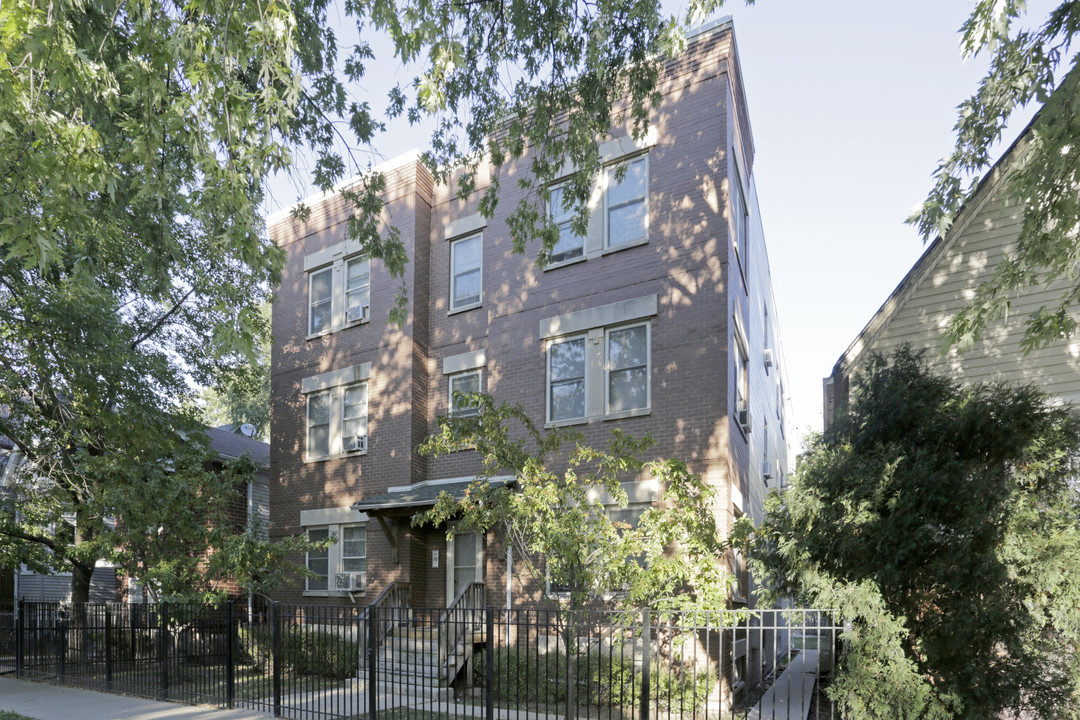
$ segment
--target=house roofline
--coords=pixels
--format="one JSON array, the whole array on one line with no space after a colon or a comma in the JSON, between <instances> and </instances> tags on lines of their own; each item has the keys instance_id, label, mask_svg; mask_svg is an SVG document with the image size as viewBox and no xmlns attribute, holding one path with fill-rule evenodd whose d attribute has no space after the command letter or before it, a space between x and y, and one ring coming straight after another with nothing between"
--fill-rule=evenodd
<instances>
[{"instance_id":1,"label":"house roofline","mask_svg":"<svg viewBox=\"0 0 1080 720\"><path fill-rule=\"evenodd\" d=\"M1006 179L1008 172L1028 145L1034 126L1041 114L1040 109L994 165L988 170L965 203L961 206L954 221L943 236L939 235L928 245L920 257L835 363L830 378L842 375L858 361L864 351L886 326L908 297L936 264L939 257L967 227L975 215L989 197L991 190L996 188Z\"/></svg>"}]
</instances>

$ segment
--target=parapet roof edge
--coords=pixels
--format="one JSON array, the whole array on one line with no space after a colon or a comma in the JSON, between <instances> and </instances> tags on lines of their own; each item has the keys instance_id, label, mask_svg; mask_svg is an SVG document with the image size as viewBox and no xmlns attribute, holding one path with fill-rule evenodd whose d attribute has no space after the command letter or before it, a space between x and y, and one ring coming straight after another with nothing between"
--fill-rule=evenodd
<instances>
[{"instance_id":1,"label":"parapet roof edge","mask_svg":"<svg viewBox=\"0 0 1080 720\"><path fill-rule=\"evenodd\" d=\"M733 17L729 14L687 30L686 41L695 41L716 35L733 27Z\"/></svg>"},{"instance_id":2,"label":"parapet roof edge","mask_svg":"<svg viewBox=\"0 0 1080 720\"><path fill-rule=\"evenodd\" d=\"M363 176L369 173L386 172L409 162L418 160L421 153L418 148L414 148L382 162L363 172L355 174L333 186L329 191L319 191L270 214L266 215L266 223L268 227L282 220L301 204L313 204L331 197L359 181Z\"/></svg>"}]
</instances>

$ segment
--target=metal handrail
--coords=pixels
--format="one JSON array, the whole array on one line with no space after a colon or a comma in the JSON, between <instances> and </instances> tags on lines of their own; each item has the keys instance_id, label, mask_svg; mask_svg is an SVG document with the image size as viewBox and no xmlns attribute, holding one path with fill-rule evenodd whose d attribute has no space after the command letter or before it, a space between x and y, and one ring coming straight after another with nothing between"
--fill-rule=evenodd
<instances>
[{"instance_id":1,"label":"metal handrail","mask_svg":"<svg viewBox=\"0 0 1080 720\"><path fill-rule=\"evenodd\" d=\"M449 671L448 664L452 654L468 633L481 623L486 596L485 583L473 582L462 589L439 619L439 667L445 671Z\"/></svg>"}]
</instances>

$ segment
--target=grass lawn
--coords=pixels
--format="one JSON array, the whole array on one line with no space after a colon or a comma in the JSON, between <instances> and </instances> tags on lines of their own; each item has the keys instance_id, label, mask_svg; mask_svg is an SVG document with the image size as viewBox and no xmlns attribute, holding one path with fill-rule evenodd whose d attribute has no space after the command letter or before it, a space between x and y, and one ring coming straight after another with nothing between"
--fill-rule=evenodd
<instances>
[{"instance_id":1,"label":"grass lawn","mask_svg":"<svg viewBox=\"0 0 1080 720\"><path fill-rule=\"evenodd\" d=\"M814 650L819 649L819 638L815 636L805 636L807 637L792 636L792 645L797 649Z\"/></svg>"}]
</instances>

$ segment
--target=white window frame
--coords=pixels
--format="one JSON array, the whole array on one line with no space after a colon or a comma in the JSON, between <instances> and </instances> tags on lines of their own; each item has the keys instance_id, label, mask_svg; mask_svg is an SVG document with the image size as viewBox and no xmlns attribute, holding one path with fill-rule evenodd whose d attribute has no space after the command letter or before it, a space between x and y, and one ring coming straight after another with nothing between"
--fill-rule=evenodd
<instances>
[{"instance_id":1,"label":"white window frame","mask_svg":"<svg viewBox=\"0 0 1080 720\"><path fill-rule=\"evenodd\" d=\"M301 379L301 393L306 396L307 408L305 426L305 462L319 462L331 459L346 458L367 454L370 449L372 441L371 416L370 407L372 399L371 362L342 368ZM364 407L364 414L367 437L367 447L363 450L344 453L343 438L345 419L345 395L347 390L361 385L366 386L366 403ZM310 429L310 398L323 393L328 394L329 404L328 455L314 455L309 450Z\"/></svg>"},{"instance_id":2,"label":"white window frame","mask_svg":"<svg viewBox=\"0 0 1080 720\"><path fill-rule=\"evenodd\" d=\"M749 354L746 340L740 328L737 324L734 337L736 348L735 360L736 364L735 371L735 400L734 407L736 413L749 409L750 384L749 379Z\"/></svg>"},{"instance_id":3,"label":"white window frame","mask_svg":"<svg viewBox=\"0 0 1080 720\"><path fill-rule=\"evenodd\" d=\"M340 545L340 554L339 552L340 563L337 569L339 573L346 573L367 572L368 547L367 528L365 523L357 523L339 526L338 541L336 544ZM345 533L349 530L359 530L363 531L364 537L364 554L356 556L345 556ZM355 560L363 558L364 570L360 571L354 570L345 570L345 564L347 560Z\"/></svg>"},{"instance_id":4,"label":"white window frame","mask_svg":"<svg viewBox=\"0 0 1080 720\"><path fill-rule=\"evenodd\" d=\"M325 266L308 271L308 336L318 336L332 332L334 328L334 271L333 266ZM326 299L320 300L319 304L329 303L330 310L326 327L316 331L313 326L315 302L313 298L313 288L315 277L328 272L330 276L330 294Z\"/></svg>"},{"instance_id":5,"label":"white window frame","mask_svg":"<svg viewBox=\"0 0 1080 720\"><path fill-rule=\"evenodd\" d=\"M646 152L622 158L605 166L604 173L603 214L603 252L612 252L648 243L650 220L650 210L649 205L650 185L648 153ZM612 243L611 232L610 213L613 208L610 202L610 192L616 185L615 173L619 167L624 166L628 167L639 161L643 163L644 191L640 201L643 205L643 219L642 236L614 244ZM626 206L632 203L624 203L620 206Z\"/></svg>"},{"instance_id":6,"label":"white window frame","mask_svg":"<svg viewBox=\"0 0 1080 720\"><path fill-rule=\"evenodd\" d=\"M471 417L476 416L479 412L479 408L456 408L454 399L455 387L455 381L463 379L469 376L476 376L477 380L477 392L483 392L483 380L481 367L456 373L448 375L448 414L452 417Z\"/></svg>"},{"instance_id":7,"label":"white window frame","mask_svg":"<svg viewBox=\"0 0 1080 720\"><path fill-rule=\"evenodd\" d=\"M549 200L548 207L548 213L551 220L560 231L560 239L562 227L572 225L574 214L573 208L568 206L562 199L559 204L562 211L560 215L556 216L553 211L554 203ZM548 268L559 267L583 261L587 258L587 235L580 236L575 234L572 236L580 240L580 254L574 257L559 259L554 259L554 252ZM566 181L554 185L549 188L549 199L557 191L561 194L568 185Z\"/></svg>"},{"instance_id":8,"label":"white window frame","mask_svg":"<svg viewBox=\"0 0 1080 720\"><path fill-rule=\"evenodd\" d=\"M309 393L305 399L306 404L305 439L305 454L307 459L324 459L332 456L333 446L333 436L332 431L334 415L333 410L333 399L330 389L325 389L317 392ZM327 409L328 419L326 424L327 430L327 454L316 454L312 451L311 434L312 427L311 418L311 410L312 400L319 396L326 396L328 405Z\"/></svg>"},{"instance_id":9,"label":"white window frame","mask_svg":"<svg viewBox=\"0 0 1080 720\"><path fill-rule=\"evenodd\" d=\"M353 252L345 254L345 244L341 244L317 253L305 259L308 282L308 313L307 338L311 339L369 322L371 315L372 270L370 258L363 253L356 252L357 246L352 246ZM347 318L349 296L348 279L347 274L349 265L356 262L367 263L368 280L366 287L355 288L353 293L366 290L368 311L365 317L349 322ZM312 287L315 276L329 271L331 284L329 321L324 329L314 331L312 323L313 316Z\"/></svg>"},{"instance_id":10,"label":"white window frame","mask_svg":"<svg viewBox=\"0 0 1080 720\"><path fill-rule=\"evenodd\" d=\"M731 195L731 208L733 239L737 264L743 283L747 281L749 219L749 210L743 181L735 148L732 148L732 152L734 175L734 183Z\"/></svg>"},{"instance_id":11,"label":"white window frame","mask_svg":"<svg viewBox=\"0 0 1080 720\"><path fill-rule=\"evenodd\" d=\"M346 424L351 421L362 420L364 432L363 436L369 440L370 436L368 423L369 413L370 391L368 383L365 381L341 386L341 411L340 416L341 428L337 438L340 444L339 453L346 454L344 443L346 437L345 428ZM362 416L351 418L346 417L346 413L349 406L345 402L348 392L354 389L363 389L364 393L363 410ZM348 454L361 454L366 453L366 444L364 451L349 451Z\"/></svg>"},{"instance_id":12,"label":"white window frame","mask_svg":"<svg viewBox=\"0 0 1080 720\"><path fill-rule=\"evenodd\" d=\"M639 322L630 324L608 327L604 329L604 367L603 371L604 387L604 411L606 417L611 418L639 415L651 411L651 372L652 368L651 355L651 322ZM611 410L610 387L610 375L613 370L621 370L626 368L613 368L610 358L610 335L614 332L629 330L638 327L645 327L646 357L645 373L646 383L646 403L644 407L615 411Z\"/></svg>"},{"instance_id":13,"label":"white window frame","mask_svg":"<svg viewBox=\"0 0 1080 720\"><path fill-rule=\"evenodd\" d=\"M462 237L451 241L450 254L450 268L449 313L463 312L481 306L483 301L483 232ZM472 272L478 272L480 279L479 296L477 300L459 305L456 302L457 279L459 275L463 275ZM458 247L464 243L473 241L478 242L480 247L479 258L479 263L476 268L471 268L464 272L457 274L455 264Z\"/></svg>"},{"instance_id":14,"label":"white window frame","mask_svg":"<svg viewBox=\"0 0 1080 720\"><path fill-rule=\"evenodd\" d=\"M344 259L343 268L342 290L343 300L343 326L350 326L367 322L370 318L371 298L371 269L370 258L364 255L357 255ZM367 283L351 290L348 286L348 274L350 266L355 263L362 263L367 265ZM359 305L367 308L367 312L362 314L362 318L349 322L348 317L350 295L354 293L364 293L368 301Z\"/></svg>"},{"instance_id":15,"label":"white window frame","mask_svg":"<svg viewBox=\"0 0 1080 720\"><path fill-rule=\"evenodd\" d=\"M310 590L305 582L303 595L311 597L350 597L350 592L336 590L336 576L344 571L344 530L355 526L364 528L365 540L365 567L372 555L368 544L372 534L368 532L369 518L365 513L360 513L350 507L333 507L300 511L300 524L306 536L313 531L326 531L328 536L334 540L327 548L327 590ZM366 591L353 591L352 596L364 595ZM305 567L309 566L309 558L305 554Z\"/></svg>"},{"instance_id":16,"label":"white window frame","mask_svg":"<svg viewBox=\"0 0 1080 720\"><path fill-rule=\"evenodd\" d=\"M326 561L327 565L326 588L311 588L312 577L305 578L305 594L329 594L331 587L331 581L334 575L333 570L332 549L334 545L329 545L326 550ZM325 531L328 538L333 536L329 526L305 527L305 534L308 540L311 540L311 533ZM305 568L310 572L311 551L305 552Z\"/></svg>"},{"instance_id":17,"label":"white window frame","mask_svg":"<svg viewBox=\"0 0 1080 720\"><path fill-rule=\"evenodd\" d=\"M545 352L546 372L545 395L547 424L554 426L574 424L587 422L589 415L589 392L590 388L589 371L589 346L587 334L574 334L549 340ZM583 374L582 378L584 398L583 406L584 414L580 417L556 419L552 418L552 401L551 390L552 386L551 353L552 348L558 345L581 340L583 347Z\"/></svg>"}]
</instances>

